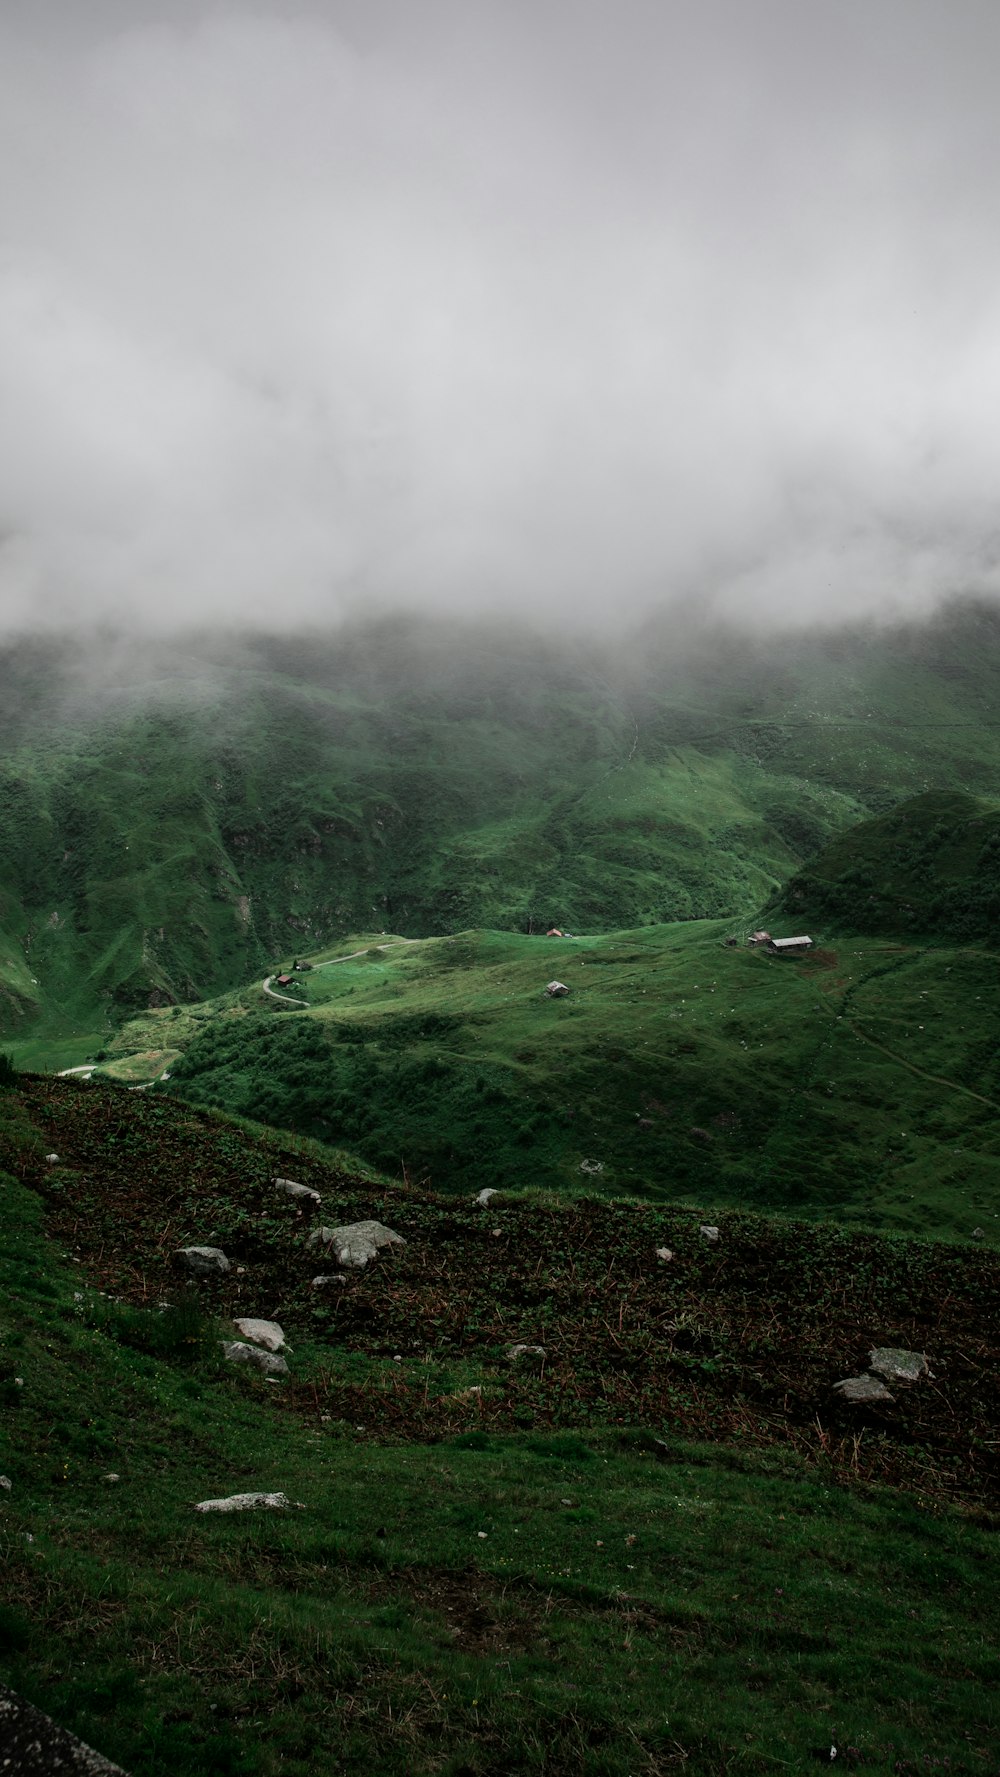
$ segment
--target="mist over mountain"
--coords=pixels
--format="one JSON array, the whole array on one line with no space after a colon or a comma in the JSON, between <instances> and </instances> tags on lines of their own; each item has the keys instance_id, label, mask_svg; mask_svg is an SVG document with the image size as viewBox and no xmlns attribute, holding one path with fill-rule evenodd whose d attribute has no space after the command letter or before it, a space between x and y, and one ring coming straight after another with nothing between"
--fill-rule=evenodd
<instances>
[{"instance_id":1,"label":"mist over mountain","mask_svg":"<svg viewBox=\"0 0 1000 1777\"><path fill-rule=\"evenodd\" d=\"M998 589L994 470L1000 444L997 191L1000 131L993 85L1000 21L992 4L885 0L863 7L803 7L794 0L625 0L298 0L298 4L45 0L0 18L0 537L0 625L6 632L104 622L162 633L193 624L301 629L394 609L527 614L608 629L662 607L784 625L926 611L947 595Z\"/></svg>"}]
</instances>

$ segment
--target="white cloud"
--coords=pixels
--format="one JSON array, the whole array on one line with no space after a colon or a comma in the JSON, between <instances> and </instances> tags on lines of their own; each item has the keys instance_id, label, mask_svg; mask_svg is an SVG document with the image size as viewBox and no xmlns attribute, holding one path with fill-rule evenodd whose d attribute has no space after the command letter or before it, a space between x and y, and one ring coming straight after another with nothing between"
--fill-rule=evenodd
<instances>
[{"instance_id":1,"label":"white cloud","mask_svg":"<svg viewBox=\"0 0 1000 1777\"><path fill-rule=\"evenodd\" d=\"M996 589L992 471L1000 449L999 127L992 89L1000 16L970 0L958 13L916 0L874 0L864 8L803 8L798 0L617 0L422 0L186 8L146 2L88 12L44 4L27 24L0 23L0 534L0 613L9 626L88 613L151 623L315 620L370 601L515 608L612 617L673 597L793 618L926 605L953 590Z\"/></svg>"}]
</instances>

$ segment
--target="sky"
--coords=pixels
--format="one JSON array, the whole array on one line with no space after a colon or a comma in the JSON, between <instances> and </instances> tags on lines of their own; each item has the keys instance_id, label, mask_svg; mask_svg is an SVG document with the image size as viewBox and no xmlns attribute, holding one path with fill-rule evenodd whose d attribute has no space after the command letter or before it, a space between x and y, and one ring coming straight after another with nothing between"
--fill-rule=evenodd
<instances>
[{"instance_id":1,"label":"sky","mask_svg":"<svg viewBox=\"0 0 1000 1777\"><path fill-rule=\"evenodd\" d=\"M994 0L115 0L5 0L0 11L0 633L97 621L155 631L200 623L285 630L401 607L618 626L658 609L781 625L920 613L951 595L1000 593L1000 105L1000 8Z\"/></svg>"}]
</instances>

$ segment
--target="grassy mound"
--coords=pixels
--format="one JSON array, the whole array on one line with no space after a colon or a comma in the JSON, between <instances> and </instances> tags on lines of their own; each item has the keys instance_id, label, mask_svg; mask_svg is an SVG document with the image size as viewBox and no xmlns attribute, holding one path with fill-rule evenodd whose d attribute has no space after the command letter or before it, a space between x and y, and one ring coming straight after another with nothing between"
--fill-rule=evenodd
<instances>
[{"instance_id":1,"label":"grassy mound","mask_svg":"<svg viewBox=\"0 0 1000 1777\"><path fill-rule=\"evenodd\" d=\"M778 910L792 919L842 933L922 935L946 944L980 942L993 946L1000 942L1000 805L955 792L933 792L909 800L886 815L860 824L837 838L791 880L775 903Z\"/></svg>"}]
</instances>

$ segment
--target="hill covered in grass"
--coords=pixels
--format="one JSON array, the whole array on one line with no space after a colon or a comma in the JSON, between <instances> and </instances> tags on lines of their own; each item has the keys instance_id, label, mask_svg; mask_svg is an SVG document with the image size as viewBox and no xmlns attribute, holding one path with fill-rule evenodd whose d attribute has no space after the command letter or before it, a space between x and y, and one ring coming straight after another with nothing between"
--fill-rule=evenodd
<instances>
[{"instance_id":1,"label":"hill covered in grass","mask_svg":"<svg viewBox=\"0 0 1000 1777\"><path fill-rule=\"evenodd\" d=\"M779 913L840 933L920 935L942 943L980 941L992 946L1000 942L1000 804L952 791L934 791L908 800L887 814L854 827L830 843L786 885L775 903Z\"/></svg>"},{"instance_id":2,"label":"hill covered in grass","mask_svg":"<svg viewBox=\"0 0 1000 1777\"><path fill-rule=\"evenodd\" d=\"M485 931L421 941L362 939L266 995L259 979L250 990L185 1008L161 1008L123 1026L100 1067L133 1086L169 1074L155 1090L260 1120L353 1151L392 1176L428 1179L441 1192L543 1188L570 1199L581 1191L691 1204L707 1211L730 1205L968 1240L978 1228L993 1240L1000 1211L1000 1066L995 1036L1000 1014L995 971L980 949L860 938L822 940L805 958L777 958L738 942L725 922L691 922L602 935L555 938ZM557 999L544 991L554 977L570 989Z\"/></svg>"},{"instance_id":3,"label":"hill covered in grass","mask_svg":"<svg viewBox=\"0 0 1000 1777\"><path fill-rule=\"evenodd\" d=\"M138 1777L268 1777L358 1770L458 1777L752 1771L830 1760L907 1777L931 1767L988 1777L996 1748L995 1596L989 1561L996 1520L997 1257L992 1253L737 1215L720 1217L718 1244L707 1243L692 1212L670 1205L494 1199L487 1209L335 1166L318 1149L107 1083L24 1078L0 1090L0 1367L5 1585L0 1621L0 1676ZM330 1222L378 1216L406 1240L335 1290L315 1290L310 1228L270 1183L275 1171L312 1185ZM935 1376L882 1404L852 1408L832 1388L883 1343L928 1351ZM291 1345L288 1376L274 1382L219 1361L234 1312L279 1317ZM184 1285L171 1254L189 1241L224 1247L234 1268L217 1282ZM266 1515L198 1516L196 1501L259 1488L296 1502ZM506 1355L513 1341L543 1345L545 1360L526 1368Z\"/></svg>"},{"instance_id":4,"label":"hill covered in grass","mask_svg":"<svg viewBox=\"0 0 1000 1777\"><path fill-rule=\"evenodd\" d=\"M747 919L836 834L929 788L990 795L1000 767L998 613L967 605L924 627L793 640L758 635L705 637L677 623L602 639L403 619L303 639L198 637L185 644L127 644L118 638L8 644L0 658L0 796L0 1031L15 1039L110 1035L129 1012L232 990L295 946L312 951L349 931L392 929L410 936L444 935L473 926L528 932L554 924L597 933L696 918Z\"/></svg>"}]
</instances>

